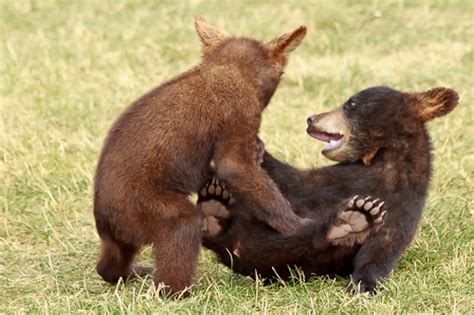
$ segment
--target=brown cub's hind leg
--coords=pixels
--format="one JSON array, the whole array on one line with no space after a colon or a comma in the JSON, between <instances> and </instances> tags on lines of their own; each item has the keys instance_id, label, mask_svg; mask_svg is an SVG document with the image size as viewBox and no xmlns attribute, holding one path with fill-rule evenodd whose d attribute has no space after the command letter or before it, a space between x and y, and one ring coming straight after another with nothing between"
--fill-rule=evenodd
<instances>
[{"instance_id":1,"label":"brown cub's hind leg","mask_svg":"<svg viewBox=\"0 0 474 315\"><path fill-rule=\"evenodd\" d=\"M174 294L182 291L191 285L195 273L201 242L202 214L186 199L176 201L172 207L176 207L178 215L160 219L156 224L156 237L153 241L153 250L155 258L155 262L154 281L157 286L163 282L166 286L164 290L166 294ZM184 297L189 295L189 292L183 292Z\"/></svg>"},{"instance_id":2,"label":"brown cub's hind leg","mask_svg":"<svg viewBox=\"0 0 474 315\"><path fill-rule=\"evenodd\" d=\"M121 277L125 281L129 280L137 276L142 277L152 272L152 269L145 267L131 264L138 249L137 247L113 241L108 238L102 238L102 244L101 257L96 267L97 272L101 275L104 280L110 283L117 283Z\"/></svg>"},{"instance_id":3,"label":"brown cub's hind leg","mask_svg":"<svg viewBox=\"0 0 474 315\"><path fill-rule=\"evenodd\" d=\"M337 245L350 247L365 242L371 231L376 231L383 225L385 217L387 211L383 209L384 203L382 200L372 198L371 196L367 197L360 197L356 195L345 203L344 209L337 214L336 223L330 226L329 230L326 237L328 241L331 245Z\"/></svg>"}]
</instances>

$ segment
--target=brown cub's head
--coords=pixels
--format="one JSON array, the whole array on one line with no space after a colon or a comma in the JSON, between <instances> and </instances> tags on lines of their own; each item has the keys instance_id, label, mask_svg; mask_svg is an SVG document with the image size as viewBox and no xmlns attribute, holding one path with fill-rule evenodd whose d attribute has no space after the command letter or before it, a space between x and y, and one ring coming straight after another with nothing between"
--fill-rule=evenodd
<instances>
[{"instance_id":1,"label":"brown cub's head","mask_svg":"<svg viewBox=\"0 0 474 315\"><path fill-rule=\"evenodd\" d=\"M266 106L276 89L288 60L289 53L295 49L301 42L306 34L306 27L301 26L291 33L284 34L274 39L267 43L262 43L252 39L241 37L232 37L227 33L216 29L198 16L195 20L195 26L198 34L203 45L202 49L204 62L212 62L218 64L236 65L247 80L251 80L255 85L259 92L260 98L264 106Z\"/></svg>"},{"instance_id":2,"label":"brown cub's head","mask_svg":"<svg viewBox=\"0 0 474 315\"><path fill-rule=\"evenodd\" d=\"M326 157L332 160L342 162L353 162L361 160L368 165L379 149L390 147L404 139L411 138L423 129L424 123L434 118L446 115L458 104L458 94L453 90L441 87L435 88L425 92L405 93L386 87L373 87L362 91L349 98L343 105L333 111L309 117L307 131L310 136L328 143L322 152Z\"/></svg>"}]
</instances>

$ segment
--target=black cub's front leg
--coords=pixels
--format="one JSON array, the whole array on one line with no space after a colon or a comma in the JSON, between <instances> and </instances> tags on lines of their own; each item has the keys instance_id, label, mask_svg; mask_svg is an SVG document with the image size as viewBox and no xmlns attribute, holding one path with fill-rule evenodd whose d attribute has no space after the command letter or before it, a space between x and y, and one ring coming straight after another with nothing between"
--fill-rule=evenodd
<instances>
[{"instance_id":1,"label":"black cub's front leg","mask_svg":"<svg viewBox=\"0 0 474 315\"><path fill-rule=\"evenodd\" d=\"M377 284L381 282L393 269L401 254L411 240L411 233L410 228L415 228L408 225L392 227L392 222L388 222L390 223L380 229L375 236L366 241L359 250L354 260L354 270L351 276L351 282L347 290L352 293L358 292L363 293L367 292L373 294L377 293ZM416 222L414 222L412 226L416 226Z\"/></svg>"},{"instance_id":2,"label":"black cub's front leg","mask_svg":"<svg viewBox=\"0 0 474 315\"><path fill-rule=\"evenodd\" d=\"M348 291L352 293L360 292L373 294L377 293L377 285L392 271L395 264L403 251L409 243L413 235L417 225L418 220L415 216L411 219L399 220L396 215L392 215L388 220L378 226L377 233L371 234L362 245L358 251L353 262L354 270L351 276L351 282L348 287ZM371 208L370 213L377 215L379 212L379 217L374 219L373 222L378 222L380 217L385 220L387 210L385 210L382 203L378 202L376 206L369 207L367 204L370 200L366 200L362 208ZM353 204L357 207L357 201Z\"/></svg>"}]
</instances>

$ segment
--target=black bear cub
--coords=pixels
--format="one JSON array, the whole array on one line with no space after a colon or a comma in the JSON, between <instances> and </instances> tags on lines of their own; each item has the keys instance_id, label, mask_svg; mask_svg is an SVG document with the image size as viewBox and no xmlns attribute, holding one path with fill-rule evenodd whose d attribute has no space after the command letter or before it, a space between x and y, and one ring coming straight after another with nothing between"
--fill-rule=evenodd
<instances>
[{"instance_id":1,"label":"black bear cub","mask_svg":"<svg viewBox=\"0 0 474 315\"><path fill-rule=\"evenodd\" d=\"M307 170L300 170L278 160L265 151L262 166L292 205L299 216L313 219L315 224L291 236L282 236L267 225L252 218L238 201L227 193L224 183L214 180L201 190L200 205L208 215L203 245L217 253L222 262L237 272L247 275L254 275L255 271L270 279L276 274L284 278L290 276L289 267L296 267L305 274L351 276L350 290L375 293L377 283L390 273L402 253L414 236L426 199L431 175L432 159L430 139L424 123L448 113L459 103L456 91L441 87L418 93L401 92L387 87L373 87L362 91L351 97L340 107L333 111L308 117L308 135L328 143L322 152L326 157L341 163L326 167Z\"/></svg>"}]
</instances>

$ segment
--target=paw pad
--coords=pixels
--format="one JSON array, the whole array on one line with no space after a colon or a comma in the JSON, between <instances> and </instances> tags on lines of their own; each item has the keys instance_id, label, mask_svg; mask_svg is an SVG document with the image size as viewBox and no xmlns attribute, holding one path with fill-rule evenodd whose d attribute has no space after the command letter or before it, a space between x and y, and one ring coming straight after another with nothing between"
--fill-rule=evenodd
<instances>
[{"instance_id":1,"label":"paw pad","mask_svg":"<svg viewBox=\"0 0 474 315\"><path fill-rule=\"evenodd\" d=\"M371 196L363 197L356 195L347 202L344 210L337 214L336 224L331 226L327 235L327 238L330 243L334 245L339 245L352 246L355 244L360 244L364 242L372 229L378 230L382 224L385 218L387 211L383 209L385 202L379 199L375 199Z\"/></svg>"},{"instance_id":2,"label":"paw pad","mask_svg":"<svg viewBox=\"0 0 474 315\"><path fill-rule=\"evenodd\" d=\"M210 181L205 184L203 188L199 192L199 198L202 200L208 200L213 199L231 205L235 203L235 201L230 193L226 188L224 184L214 177Z\"/></svg>"}]
</instances>

